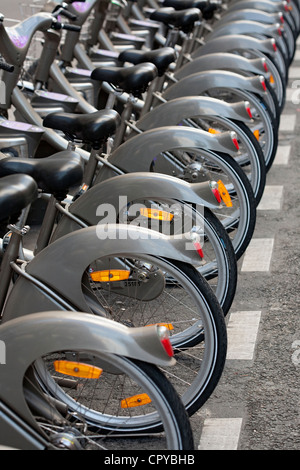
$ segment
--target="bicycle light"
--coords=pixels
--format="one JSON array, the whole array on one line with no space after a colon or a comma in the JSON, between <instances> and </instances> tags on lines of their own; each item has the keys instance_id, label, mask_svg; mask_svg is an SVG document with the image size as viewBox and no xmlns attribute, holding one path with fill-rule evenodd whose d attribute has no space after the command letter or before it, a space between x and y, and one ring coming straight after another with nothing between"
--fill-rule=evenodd
<instances>
[{"instance_id":1,"label":"bicycle light","mask_svg":"<svg viewBox=\"0 0 300 470\"><path fill-rule=\"evenodd\" d=\"M253 118L250 106L250 104L247 100L245 103L245 108L251 120Z\"/></svg>"},{"instance_id":2,"label":"bicycle light","mask_svg":"<svg viewBox=\"0 0 300 470\"><path fill-rule=\"evenodd\" d=\"M232 141L235 146L237 150L239 150L239 146L236 133L234 132L232 132L230 133Z\"/></svg>"},{"instance_id":3,"label":"bicycle light","mask_svg":"<svg viewBox=\"0 0 300 470\"><path fill-rule=\"evenodd\" d=\"M210 181L209 185L218 203L221 203L221 197L219 191L218 183L214 181Z\"/></svg>"},{"instance_id":4,"label":"bicycle light","mask_svg":"<svg viewBox=\"0 0 300 470\"><path fill-rule=\"evenodd\" d=\"M157 330L158 336L162 345L166 352L169 357L173 357L174 355L174 353L172 345L170 340L169 331L165 326L157 326Z\"/></svg>"},{"instance_id":5,"label":"bicycle light","mask_svg":"<svg viewBox=\"0 0 300 470\"><path fill-rule=\"evenodd\" d=\"M264 77L262 76L260 76L260 81L264 91L266 92L267 89Z\"/></svg>"}]
</instances>

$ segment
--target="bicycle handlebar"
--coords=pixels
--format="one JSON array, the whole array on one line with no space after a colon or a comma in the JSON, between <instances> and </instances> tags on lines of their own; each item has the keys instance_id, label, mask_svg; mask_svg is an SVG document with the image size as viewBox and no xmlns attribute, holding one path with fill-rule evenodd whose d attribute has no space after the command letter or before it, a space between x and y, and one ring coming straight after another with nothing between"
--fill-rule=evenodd
<instances>
[{"instance_id":1,"label":"bicycle handlebar","mask_svg":"<svg viewBox=\"0 0 300 470\"><path fill-rule=\"evenodd\" d=\"M81 26L69 24L58 22L60 21L53 21L52 28L56 30L60 30L62 29L70 31L79 32L81 31Z\"/></svg>"},{"instance_id":2,"label":"bicycle handlebar","mask_svg":"<svg viewBox=\"0 0 300 470\"><path fill-rule=\"evenodd\" d=\"M10 64L9 64L1 58L0 59L0 69L1 69L8 72L12 73L14 70L14 66Z\"/></svg>"}]
</instances>

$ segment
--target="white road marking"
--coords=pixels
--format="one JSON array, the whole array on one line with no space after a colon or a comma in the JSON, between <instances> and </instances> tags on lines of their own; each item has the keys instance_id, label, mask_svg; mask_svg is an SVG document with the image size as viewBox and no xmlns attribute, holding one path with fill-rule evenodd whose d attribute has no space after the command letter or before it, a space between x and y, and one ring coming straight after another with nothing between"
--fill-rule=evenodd
<instances>
[{"instance_id":1,"label":"white road marking","mask_svg":"<svg viewBox=\"0 0 300 470\"><path fill-rule=\"evenodd\" d=\"M289 145L283 146L285 145L279 145L277 149L277 152L275 158L273 162L273 165L288 165L291 151L291 146Z\"/></svg>"},{"instance_id":2,"label":"white road marking","mask_svg":"<svg viewBox=\"0 0 300 470\"><path fill-rule=\"evenodd\" d=\"M256 341L260 322L261 315L261 311L239 311L230 313L230 316L227 328L228 339L227 360L253 360Z\"/></svg>"},{"instance_id":3,"label":"white road marking","mask_svg":"<svg viewBox=\"0 0 300 470\"><path fill-rule=\"evenodd\" d=\"M289 78L292 79L298 79L296 78L300 79L300 67L291 67L289 71Z\"/></svg>"},{"instance_id":4,"label":"white road marking","mask_svg":"<svg viewBox=\"0 0 300 470\"><path fill-rule=\"evenodd\" d=\"M238 446L239 438L242 425L242 418L207 418L204 422L202 433L199 445L197 450L237 450Z\"/></svg>"},{"instance_id":5,"label":"white road marking","mask_svg":"<svg viewBox=\"0 0 300 470\"><path fill-rule=\"evenodd\" d=\"M296 122L296 115L294 114L282 114L282 115L279 128L279 132L293 132L295 128Z\"/></svg>"},{"instance_id":6,"label":"white road marking","mask_svg":"<svg viewBox=\"0 0 300 470\"><path fill-rule=\"evenodd\" d=\"M243 272L265 272L269 271L272 254L273 250L274 240L273 238L262 238L264 239L256 238L258 239L253 238L249 244L243 259L241 270Z\"/></svg>"},{"instance_id":7,"label":"white road marking","mask_svg":"<svg viewBox=\"0 0 300 470\"><path fill-rule=\"evenodd\" d=\"M264 191L262 198L257 208L259 210L280 210L282 205L283 193L283 186L280 186L266 185Z\"/></svg>"}]
</instances>

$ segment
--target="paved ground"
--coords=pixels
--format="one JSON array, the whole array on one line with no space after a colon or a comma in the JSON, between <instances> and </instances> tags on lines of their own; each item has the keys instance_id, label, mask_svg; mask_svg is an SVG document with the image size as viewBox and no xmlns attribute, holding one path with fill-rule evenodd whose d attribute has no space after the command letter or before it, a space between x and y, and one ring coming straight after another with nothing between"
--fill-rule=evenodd
<instances>
[{"instance_id":1,"label":"paved ground","mask_svg":"<svg viewBox=\"0 0 300 470\"><path fill-rule=\"evenodd\" d=\"M239 263L239 280L236 298L228 319L229 350L225 371L217 389L204 408L191 418L196 444L200 449L226 450L300 450L299 415L299 380L300 362L299 277L300 259L299 250L300 238L299 234L300 220L299 212L300 202L299 180L300 132L300 102L297 95L300 81L300 41L299 49L290 72L290 79L286 105L282 117L279 148L275 162L267 177L267 187L258 211L257 225L253 240L246 253ZM0 6L0 12L9 17L20 18L19 0L9 0Z\"/></svg>"}]
</instances>

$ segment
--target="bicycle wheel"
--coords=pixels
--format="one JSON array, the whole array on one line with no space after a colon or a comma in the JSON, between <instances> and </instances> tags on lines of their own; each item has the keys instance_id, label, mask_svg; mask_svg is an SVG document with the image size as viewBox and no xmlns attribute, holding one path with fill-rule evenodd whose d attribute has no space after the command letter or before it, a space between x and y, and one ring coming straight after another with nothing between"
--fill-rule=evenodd
<instances>
[{"instance_id":1,"label":"bicycle wheel","mask_svg":"<svg viewBox=\"0 0 300 470\"><path fill-rule=\"evenodd\" d=\"M223 100L227 102L232 103L243 100L249 101L251 113L253 118L253 123L248 126L253 133L257 135L257 139L262 149L265 159L266 172L270 169L276 154L278 145L278 131L276 123L268 106L263 100L250 93L240 90L223 87L224 88L212 89L208 90L206 94L211 97Z\"/></svg>"},{"instance_id":2,"label":"bicycle wheel","mask_svg":"<svg viewBox=\"0 0 300 470\"><path fill-rule=\"evenodd\" d=\"M190 415L197 411L207 400L217 385L223 370L226 355L227 343L226 329L224 315L216 298L208 284L195 268L184 263L144 255L133 259L129 256L110 258L101 258L92 263L84 274L82 282L86 299L94 313L97 313L97 305L104 309L108 318L131 327L161 324L168 328L172 345L176 353L176 364L172 369L163 371L181 398L187 411Z\"/></svg>"},{"instance_id":3,"label":"bicycle wheel","mask_svg":"<svg viewBox=\"0 0 300 470\"><path fill-rule=\"evenodd\" d=\"M218 208L213 209L213 213L217 216L222 223L230 237L235 253L237 260L241 257L248 245L252 237L256 221L256 204L251 185L247 177L237 162L229 155L196 148L178 147L180 148L172 149L154 157L151 169L153 171L179 177L193 183L204 180L217 181L221 180L225 186L231 198L232 207L228 207L223 204Z\"/></svg>"},{"instance_id":4,"label":"bicycle wheel","mask_svg":"<svg viewBox=\"0 0 300 470\"><path fill-rule=\"evenodd\" d=\"M204 207L194 208L184 203L165 200L152 200L136 200L128 204L120 216L119 223L128 223L140 226L160 232L170 236L180 235L189 230L195 231L199 238L199 242L202 248L203 257L199 259L199 264L194 266L209 284L219 302L224 314L227 314L232 304L236 290L237 280L237 263L234 250L230 239L222 224L209 208Z\"/></svg>"},{"instance_id":5,"label":"bicycle wheel","mask_svg":"<svg viewBox=\"0 0 300 470\"><path fill-rule=\"evenodd\" d=\"M46 435L50 446L56 449L81 450L141 450L154 449L193 450L193 437L187 413L174 389L162 373L153 365L119 356L92 351L75 351L59 351L37 360L27 373L24 380L25 396L28 400L28 404L40 430ZM42 408L39 404L39 395L42 395L44 404ZM150 434L156 430L156 434Z\"/></svg>"},{"instance_id":6,"label":"bicycle wheel","mask_svg":"<svg viewBox=\"0 0 300 470\"><path fill-rule=\"evenodd\" d=\"M261 148L256 138L247 126L243 122L232 120L218 116L210 117L202 116L200 117L195 117L185 120L181 123L179 125L183 124L189 126L199 128L212 133L217 133L231 131L236 132L239 149L238 153L231 155L239 164L249 180L256 200L256 205L260 202L264 189L266 181L266 172L264 156Z\"/></svg>"}]
</instances>

